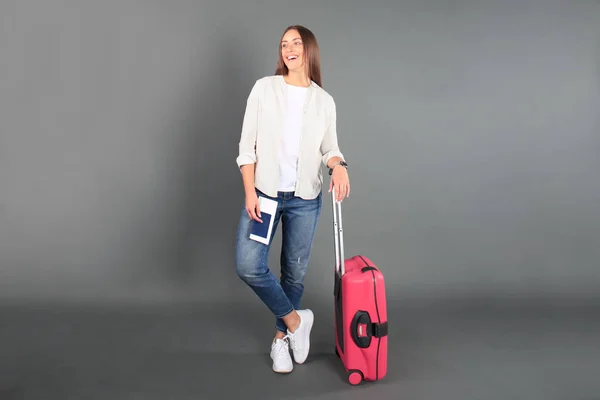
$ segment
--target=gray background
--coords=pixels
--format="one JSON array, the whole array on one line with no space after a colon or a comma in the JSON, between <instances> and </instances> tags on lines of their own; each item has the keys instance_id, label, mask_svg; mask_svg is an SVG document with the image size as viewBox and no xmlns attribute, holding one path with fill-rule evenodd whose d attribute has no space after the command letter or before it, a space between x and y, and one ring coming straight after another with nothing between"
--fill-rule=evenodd
<instances>
[{"instance_id":1,"label":"gray background","mask_svg":"<svg viewBox=\"0 0 600 400\"><path fill-rule=\"evenodd\" d=\"M532 400L597 399L600 364L600 182L600 1L299 1L163 0L2 0L0 8L0 399L53 399L127 400L231 398L352 400L366 398ZM268 353L274 329L272 316L234 272L234 242L244 192L235 160L246 99L255 80L274 72L282 29L297 22L315 31L322 50L324 86L336 98L340 144L351 165L352 193L343 204L347 256L361 253L370 256L385 273L389 325L388 375L383 381L357 388L349 386L342 364L333 352L333 254L331 199L326 193L303 304L316 312L308 361L286 377L273 373ZM269 261L278 272L279 234Z\"/></svg>"},{"instance_id":2,"label":"gray background","mask_svg":"<svg viewBox=\"0 0 600 400\"><path fill-rule=\"evenodd\" d=\"M255 80L274 72L280 35L287 25L300 22L314 31L321 47L324 86L337 101L339 140L350 165L352 193L343 206L347 256L360 253L370 256L385 273L390 302L413 298L492 298L591 299L599 295L600 271L600 79L600 5L598 1L311 1L57 1L1 1L0 7L0 295L6 298L168 301L182 299L257 302L234 272L234 238L244 192L235 159L246 98ZM307 298L331 299L333 257L330 196L326 196L307 281ZM271 259L276 271L280 241L278 237Z\"/></svg>"}]
</instances>

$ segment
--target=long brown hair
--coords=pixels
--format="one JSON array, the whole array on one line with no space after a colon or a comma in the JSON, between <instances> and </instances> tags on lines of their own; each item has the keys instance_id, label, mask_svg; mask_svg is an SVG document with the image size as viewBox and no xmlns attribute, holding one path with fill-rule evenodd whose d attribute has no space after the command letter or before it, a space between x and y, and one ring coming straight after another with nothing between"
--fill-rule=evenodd
<instances>
[{"instance_id":1,"label":"long brown hair","mask_svg":"<svg viewBox=\"0 0 600 400\"><path fill-rule=\"evenodd\" d=\"M298 31L302 40L304 50L303 54L305 62L308 67L308 77L317 84L322 87L320 64L320 56L319 47L315 35L310 30L303 26L299 25L291 25L286 28L281 37L278 49L278 60L275 75L287 75L289 71L284 62L281 50L281 41L287 32L294 29Z\"/></svg>"}]
</instances>

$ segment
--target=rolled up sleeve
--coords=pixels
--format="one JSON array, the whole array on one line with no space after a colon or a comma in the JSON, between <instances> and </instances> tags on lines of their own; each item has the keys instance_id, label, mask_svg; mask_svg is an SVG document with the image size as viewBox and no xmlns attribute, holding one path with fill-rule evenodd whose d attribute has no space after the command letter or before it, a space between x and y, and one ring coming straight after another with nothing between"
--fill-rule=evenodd
<instances>
[{"instance_id":1,"label":"rolled up sleeve","mask_svg":"<svg viewBox=\"0 0 600 400\"><path fill-rule=\"evenodd\" d=\"M247 99L245 112L243 120L241 134L239 144L239 152L236 161L239 169L244 165L256 163L256 146L257 128L259 109L259 80L254 85Z\"/></svg>"},{"instance_id":2,"label":"rolled up sleeve","mask_svg":"<svg viewBox=\"0 0 600 400\"><path fill-rule=\"evenodd\" d=\"M344 155L342 153L339 148L337 134L336 111L336 106L334 100L330 99L329 123L321 144L322 162L324 166L327 166L328 161L333 157L337 156L344 159Z\"/></svg>"}]
</instances>

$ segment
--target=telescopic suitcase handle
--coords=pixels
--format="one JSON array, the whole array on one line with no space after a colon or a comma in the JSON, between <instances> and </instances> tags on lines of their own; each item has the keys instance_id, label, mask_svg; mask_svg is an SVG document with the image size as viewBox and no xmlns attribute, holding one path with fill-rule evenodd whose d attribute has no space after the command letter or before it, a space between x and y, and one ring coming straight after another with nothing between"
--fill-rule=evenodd
<instances>
[{"instance_id":1,"label":"telescopic suitcase handle","mask_svg":"<svg viewBox=\"0 0 600 400\"><path fill-rule=\"evenodd\" d=\"M343 228L342 223L341 202L336 202L335 197L335 189L332 189L333 220L334 233L335 255L335 271L340 272L340 276L343 276L345 272L344 253Z\"/></svg>"}]
</instances>

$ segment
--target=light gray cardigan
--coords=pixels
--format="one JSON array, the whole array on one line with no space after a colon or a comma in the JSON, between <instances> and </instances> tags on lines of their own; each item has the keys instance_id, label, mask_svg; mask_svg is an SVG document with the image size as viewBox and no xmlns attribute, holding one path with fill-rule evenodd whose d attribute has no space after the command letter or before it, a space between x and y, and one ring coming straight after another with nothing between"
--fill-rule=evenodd
<instances>
[{"instance_id":1,"label":"light gray cardigan","mask_svg":"<svg viewBox=\"0 0 600 400\"><path fill-rule=\"evenodd\" d=\"M255 164L255 187L269 196L276 197L278 192L279 174L278 154L281 142L286 103L287 84L281 74L262 78L256 81L248 97L239 144L239 154L236 160L238 167L247 164ZM298 163L298 171L295 195L305 199L313 199L320 193L323 182L322 165L326 166L329 159L335 156L344 157L339 148L336 129L336 107L332 96L314 82L310 82L304 106L303 128L300 143L300 153Z\"/></svg>"}]
</instances>

